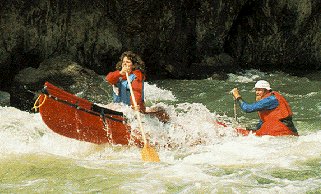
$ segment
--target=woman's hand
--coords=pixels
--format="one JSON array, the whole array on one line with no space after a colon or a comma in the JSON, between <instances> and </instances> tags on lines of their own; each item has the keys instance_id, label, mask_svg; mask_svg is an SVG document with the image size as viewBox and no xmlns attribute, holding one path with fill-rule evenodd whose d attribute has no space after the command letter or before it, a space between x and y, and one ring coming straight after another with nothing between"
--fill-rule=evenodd
<instances>
[{"instance_id":1,"label":"woman's hand","mask_svg":"<svg viewBox=\"0 0 321 194\"><path fill-rule=\"evenodd\" d=\"M120 73L121 75L125 75L127 71L128 75L131 71L131 67L127 65L123 65L121 70Z\"/></svg>"}]
</instances>

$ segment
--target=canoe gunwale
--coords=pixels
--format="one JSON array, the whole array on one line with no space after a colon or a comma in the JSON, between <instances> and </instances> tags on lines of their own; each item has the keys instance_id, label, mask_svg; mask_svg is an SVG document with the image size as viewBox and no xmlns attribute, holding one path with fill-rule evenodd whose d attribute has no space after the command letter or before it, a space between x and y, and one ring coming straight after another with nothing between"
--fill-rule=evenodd
<instances>
[{"instance_id":1,"label":"canoe gunwale","mask_svg":"<svg viewBox=\"0 0 321 194\"><path fill-rule=\"evenodd\" d=\"M49 93L47 89L47 86L45 86L41 92L54 100L58 102L63 103L67 105L77 109L78 110L83 111L87 113L102 117L103 118L107 118L113 120L113 121L122 122L122 123L127 120L124 116L122 112L115 111L113 110L98 106L97 104L93 104L90 111L90 109L87 109L77 105L77 103L72 103L65 100L59 98ZM121 116L125 119L123 120L117 119L110 116L108 115L114 115Z\"/></svg>"}]
</instances>

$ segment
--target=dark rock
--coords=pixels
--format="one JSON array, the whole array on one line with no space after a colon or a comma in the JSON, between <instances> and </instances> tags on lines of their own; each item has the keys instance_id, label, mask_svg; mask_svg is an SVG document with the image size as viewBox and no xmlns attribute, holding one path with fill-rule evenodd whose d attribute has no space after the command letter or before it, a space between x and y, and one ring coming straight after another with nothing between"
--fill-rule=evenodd
<instances>
[{"instance_id":1,"label":"dark rock","mask_svg":"<svg viewBox=\"0 0 321 194\"><path fill-rule=\"evenodd\" d=\"M82 67L75 62L68 56L59 56L43 62L37 69L33 68L27 68L19 72L19 73L15 78L11 90L11 105L22 110L31 110L33 104L41 90L45 82L47 81L69 92L78 96L92 101L98 103L106 103L112 100L110 88L100 75L98 75L93 71Z\"/></svg>"},{"instance_id":2,"label":"dark rock","mask_svg":"<svg viewBox=\"0 0 321 194\"><path fill-rule=\"evenodd\" d=\"M225 50L239 63L242 68L252 68L268 70L276 70L290 71L294 69L301 70L316 70L321 68L321 48L320 44L321 38L321 12L320 14L321 5L319 1L302 1L294 0L292 1L248 1L243 7L230 30L228 39L225 43Z\"/></svg>"},{"instance_id":3,"label":"dark rock","mask_svg":"<svg viewBox=\"0 0 321 194\"><path fill-rule=\"evenodd\" d=\"M10 106L10 94L7 92L0 91L0 106Z\"/></svg>"},{"instance_id":4,"label":"dark rock","mask_svg":"<svg viewBox=\"0 0 321 194\"><path fill-rule=\"evenodd\" d=\"M305 0L253 1L243 0L237 1L227 0L223 1L201 0L162 1L144 0L126 0L122 1L112 0L94 0L90 1L80 0L39 0L35 1L23 0L3 0L0 9L0 37L0 70L5 73L0 78L0 90L9 91L14 82L14 76L24 69L31 68L25 72L37 69L42 62L53 57L64 55L71 56L73 61L86 69L90 69L100 75L104 75L113 70L116 63L121 53L126 50L133 50L141 55L147 66L147 78L202 79L216 74L221 76L226 71L251 68L267 71L272 70L295 71L308 71L321 70L321 2L313 0ZM67 81L76 79L62 74L61 80Z\"/></svg>"}]
</instances>

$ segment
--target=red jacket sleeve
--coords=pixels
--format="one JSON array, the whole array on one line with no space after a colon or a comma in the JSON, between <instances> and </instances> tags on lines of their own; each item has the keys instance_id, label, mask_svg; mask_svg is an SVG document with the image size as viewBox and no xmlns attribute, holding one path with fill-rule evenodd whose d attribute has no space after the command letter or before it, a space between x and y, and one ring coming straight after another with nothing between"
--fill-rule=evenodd
<instances>
[{"instance_id":1,"label":"red jacket sleeve","mask_svg":"<svg viewBox=\"0 0 321 194\"><path fill-rule=\"evenodd\" d=\"M112 85L118 84L116 83L120 80L118 79L123 75L121 75L119 70L116 70L116 71L108 73L105 79L106 79L106 81L110 83Z\"/></svg>"},{"instance_id":2,"label":"red jacket sleeve","mask_svg":"<svg viewBox=\"0 0 321 194\"><path fill-rule=\"evenodd\" d=\"M132 86L133 92L135 96L136 101L138 106L140 106L140 110L143 112L145 112L145 105L142 99L143 85L143 83L145 78L142 72L138 70L136 70L133 72L136 76L136 77L132 82ZM133 105L132 98L131 99L131 105Z\"/></svg>"}]
</instances>

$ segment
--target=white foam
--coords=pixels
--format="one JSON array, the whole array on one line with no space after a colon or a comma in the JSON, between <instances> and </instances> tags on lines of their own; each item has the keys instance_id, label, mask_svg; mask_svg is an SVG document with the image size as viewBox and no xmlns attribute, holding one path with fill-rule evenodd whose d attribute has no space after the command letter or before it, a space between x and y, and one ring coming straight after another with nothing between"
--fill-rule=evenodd
<instances>
[{"instance_id":1,"label":"white foam","mask_svg":"<svg viewBox=\"0 0 321 194\"><path fill-rule=\"evenodd\" d=\"M162 89L156 86L156 84L150 84L147 82L145 82L144 85L144 89L145 99L149 101L155 102L162 101L160 100L164 101L168 100L169 101L175 101L176 99L172 92L168 90L164 89Z\"/></svg>"}]
</instances>

